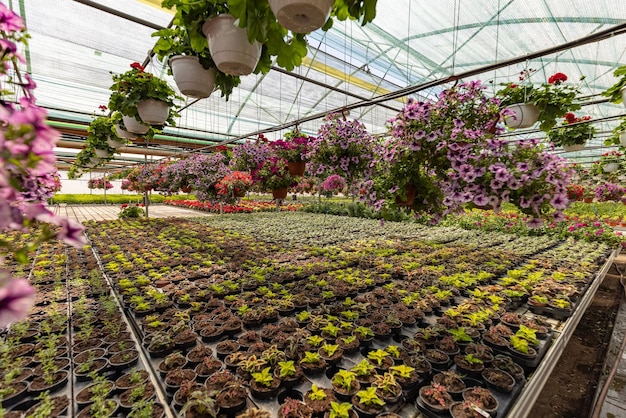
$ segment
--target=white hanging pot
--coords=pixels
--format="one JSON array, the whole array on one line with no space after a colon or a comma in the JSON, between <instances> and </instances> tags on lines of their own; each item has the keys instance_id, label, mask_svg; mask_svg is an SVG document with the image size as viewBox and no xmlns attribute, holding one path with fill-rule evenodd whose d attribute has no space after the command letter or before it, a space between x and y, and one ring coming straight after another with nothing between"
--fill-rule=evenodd
<instances>
[{"instance_id":1,"label":"white hanging pot","mask_svg":"<svg viewBox=\"0 0 626 418\"><path fill-rule=\"evenodd\" d=\"M187 96L197 98L206 98L210 96L214 88L217 74L214 68L206 69L200 64L198 57L194 56L185 56L180 55L169 58L169 64L172 70L173 76L176 84L181 93Z\"/></svg>"},{"instance_id":2,"label":"white hanging pot","mask_svg":"<svg viewBox=\"0 0 626 418\"><path fill-rule=\"evenodd\" d=\"M97 157L91 157L90 159L90 163L94 165L95 165L99 164L102 160L101 158Z\"/></svg>"},{"instance_id":3,"label":"white hanging pot","mask_svg":"<svg viewBox=\"0 0 626 418\"><path fill-rule=\"evenodd\" d=\"M123 116L123 122L125 127L128 132L136 134L144 134L148 131L150 127L145 125L141 124L136 118L127 116ZM136 135L129 138L130 139L136 137ZM118 135L121 136L119 132L118 130Z\"/></svg>"},{"instance_id":4,"label":"white hanging pot","mask_svg":"<svg viewBox=\"0 0 626 418\"><path fill-rule=\"evenodd\" d=\"M117 149L123 146L124 144L123 142L113 138L109 137L108 139L107 137L107 144L111 147L115 149ZM125 138L125 136L119 134L120 126L121 125L116 125L116 132L118 132L118 136L121 137ZM125 132L130 135L132 135L126 131L122 129Z\"/></svg>"},{"instance_id":5,"label":"white hanging pot","mask_svg":"<svg viewBox=\"0 0 626 418\"><path fill-rule=\"evenodd\" d=\"M229 75L238 76L251 74L254 70L260 58L261 50L261 44L255 41L252 45L248 42L246 30L235 25L235 18L228 14L223 14L214 17L205 22L203 26L203 32L207 38L210 52L213 60L219 70Z\"/></svg>"},{"instance_id":6,"label":"white hanging pot","mask_svg":"<svg viewBox=\"0 0 626 418\"><path fill-rule=\"evenodd\" d=\"M621 131L619 135L620 143L621 145L626 147L626 131Z\"/></svg>"},{"instance_id":7,"label":"white hanging pot","mask_svg":"<svg viewBox=\"0 0 626 418\"><path fill-rule=\"evenodd\" d=\"M108 150L104 149L102 149L94 148L94 151L97 157L102 158L107 158L111 156L111 154Z\"/></svg>"},{"instance_id":8,"label":"white hanging pot","mask_svg":"<svg viewBox=\"0 0 626 418\"><path fill-rule=\"evenodd\" d=\"M620 91L621 93L622 99L622 103L626 108L626 87L623 87Z\"/></svg>"},{"instance_id":9,"label":"white hanging pot","mask_svg":"<svg viewBox=\"0 0 626 418\"><path fill-rule=\"evenodd\" d=\"M125 138L130 140L134 139L138 136L124 129L121 124L116 124L115 128L117 136L121 138Z\"/></svg>"},{"instance_id":10,"label":"white hanging pot","mask_svg":"<svg viewBox=\"0 0 626 418\"><path fill-rule=\"evenodd\" d=\"M565 152L571 152L580 151L584 149L585 148L585 144L576 144L574 145L563 145L562 149L563 148Z\"/></svg>"},{"instance_id":11,"label":"white hanging pot","mask_svg":"<svg viewBox=\"0 0 626 418\"><path fill-rule=\"evenodd\" d=\"M142 121L151 125L163 125L167 119L169 112L169 108L168 104L160 100L150 99L146 99L137 103L137 111Z\"/></svg>"},{"instance_id":12,"label":"white hanging pot","mask_svg":"<svg viewBox=\"0 0 626 418\"><path fill-rule=\"evenodd\" d=\"M530 127L536 123L538 119L539 113L537 106L530 104L518 103L506 107L505 110L509 114L504 116L505 123L508 127L513 129L526 128Z\"/></svg>"},{"instance_id":13,"label":"white hanging pot","mask_svg":"<svg viewBox=\"0 0 626 418\"><path fill-rule=\"evenodd\" d=\"M308 33L316 30L320 28L324 25L328 18L335 1L333 0L269 0L270 7L275 17L282 26L296 33Z\"/></svg>"},{"instance_id":14,"label":"white hanging pot","mask_svg":"<svg viewBox=\"0 0 626 418\"><path fill-rule=\"evenodd\" d=\"M618 163L608 163L603 165L603 171L608 173L617 171L617 170L619 167Z\"/></svg>"}]
</instances>

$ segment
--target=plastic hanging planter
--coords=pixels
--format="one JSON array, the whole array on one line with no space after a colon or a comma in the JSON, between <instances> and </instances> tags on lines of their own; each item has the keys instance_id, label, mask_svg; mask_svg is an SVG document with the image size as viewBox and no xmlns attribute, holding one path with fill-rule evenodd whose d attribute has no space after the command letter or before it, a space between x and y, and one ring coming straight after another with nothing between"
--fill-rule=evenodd
<instances>
[{"instance_id":1,"label":"plastic hanging planter","mask_svg":"<svg viewBox=\"0 0 626 418\"><path fill-rule=\"evenodd\" d=\"M536 123L538 119L539 113L537 106L531 104L518 103L509 106L505 108L507 114L504 118L506 125L510 128L515 129L526 128L530 127Z\"/></svg>"},{"instance_id":2,"label":"plastic hanging planter","mask_svg":"<svg viewBox=\"0 0 626 418\"><path fill-rule=\"evenodd\" d=\"M172 70L173 76L177 86L181 93L187 96L197 98L205 98L209 97L214 89L216 78L216 72L214 68L206 69L200 64L197 56L185 56L180 55L170 58L169 63Z\"/></svg>"},{"instance_id":3,"label":"plastic hanging planter","mask_svg":"<svg viewBox=\"0 0 626 418\"><path fill-rule=\"evenodd\" d=\"M150 99L140 101L137 105L137 111L142 121L151 125L163 125L166 121L169 114L169 106L164 102L160 100Z\"/></svg>"},{"instance_id":4,"label":"plastic hanging planter","mask_svg":"<svg viewBox=\"0 0 626 418\"><path fill-rule=\"evenodd\" d=\"M322 27L327 20L334 4L334 0L269 0L270 7L274 15L281 25L295 33L307 33L312 32Z\"/></svg>"},{"instance_id":5,"label":"plastic hanging planter","mask_svg":"<svg viewBox=\"0 0 626 418\"><path fill-rule=\"evenodd\" d=\"M255 41L252 45L248 42L246 30L235 25L235 18L229 14L224 14L213 17L203 24L203 32L207 38L210 52L214 62L219 70L227 74L235 76L239 76L251 74L254 70L260 58L261 52L261 44Z\"/></svg>"}]
</instances>

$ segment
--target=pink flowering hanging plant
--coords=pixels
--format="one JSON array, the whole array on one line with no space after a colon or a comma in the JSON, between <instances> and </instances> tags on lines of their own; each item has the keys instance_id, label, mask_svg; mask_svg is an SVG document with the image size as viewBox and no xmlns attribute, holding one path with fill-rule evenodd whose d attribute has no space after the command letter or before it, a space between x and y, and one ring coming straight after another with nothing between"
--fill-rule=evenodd
<instances>
[{"instance_id":1,"label":"pink flowering hanging plant","mask_svg":"<svg viewBox=\"0 0 626 418\"><path fill-rule=\"evenodd\" d=\"M114 187L112 183L105 178L97 178L95 179L90 179L88 182L88 188L91 189L111 189Z\"/></svg>"},{"instance_id":2,"label":"pink flowering hanging plant","mask_svg":"<svg viewBox=\"0 0 626 418\"><path fill-rule=\"evenodd\" d=\"M313 138L308 137L307 135L298 131L293 131L285 134L284 139L280 139L269 143L270 145L275 151L278 156L289 162L307 162L307 154L309 147L309 143Z\"/></svg>"},{"instance_id":3,"label":"pink flowering hanging plant","mask_svg":"<svg viewBox=\"0 0 626 418\"><path fill-rule=\"evenodd\" d=\"M264 189L268 191L289 187L297 182L289 172L287 161L276 156L271 156L258 165L257 169L252 171L252 177L254 181L259 183L262 187Z\"/></svg>"},{"instance_id":4,"label":"pink flowering hanging plant","mask_svg":"<svg viewBox=\"0 0 626 418\"><path fill-rule=\"evenodd\" d=\"M28 263L28 248L37 248L41 242L52 239L58 239L79 248L86 244L82 226L78 223L56 215L46 207L46 200L58 189L56 160L53 149L60 134L46 123L46 111L35 104L34 90L36 86L30 75L21 71L20 66L25 65L26 60L18 51L19 47L26 45L28 37L23 19L0 2L0 42L3 52L0 58L0 80L3 86L0 95L0 120L2 126L2 138L0 142L0 214L0 230L26 232L25 241L19 245L9 240L0 240L1 258L5 255L11 255L20 263ZM0 329L25 318L35 299L35 290L26 279L13 277L9 271L0 267ZM16 91L17 98L10 96Z\"/></svg>"},{"instance_id":5,"label":"pink flowering hanging plant","mask_svg":"<svg viewBox=\"0 0 626 418\"><path fill-rule=\"evenodd\" d=\"M323 178L335 173L346 179L347 183L351 186L358 180L368 180L372 173L374 140L367 130L364 124L356 120L346 120L337 114L331 114L326 117L324 122L318 131L318 136L310 141L309 150L305 156L310 162L308 172Z\"/></svg>"},{"instance_id":6,"label":"pink flowering hanging plant","mask_svg":"<svg viewBox=\"0 0 626 418\"><path fill-rule=\"evenodd\" d=\"M538 146L539 140L511 143L494 138L503 129L497 124L499 117L499 101L484 94L485 87L479 82L468 82L444 91L435 102L409 101L403 111L389 122L390 137L381 147L376 167L379 175L367 184L363 199L376 209L393 208L404 203L409 186L413 187L416 196L410 207L414 211L431 215L434 221L469 204L498 210L503 203L511 201L532 217L528 224L539 224L542 217L551 216L559 220L567 203L566 189L571 173L565 168L565 161Z\"/></svg>"},{"instance_id":7,"label":"pink flowering hanging plant","mask_svg":"<svg viewBox=\"0 0 626 418\"><path fill-rule=\"evenodd\" d=\"M320 188L321 191L326 193L333 194L337 194L345 189L346 185L346 182L344 178L336 174L333 174L327 178L321 183Z\"/></svg>"},{"instance_id":8,"label":"pink flowering hanging plant","mask_svg":"<svg viewBox=\"0 0 626 418\"><path fill-rule=\"evenodd\" d=\"M276 154L275 150L270 145L266 137L261 134L256 140L250 141L235 145L232 150L232 158L230 162L230 166L232 170L249 172L258 169L259 164L261 164L268 158Z\"/></svg>"}]
</instances>

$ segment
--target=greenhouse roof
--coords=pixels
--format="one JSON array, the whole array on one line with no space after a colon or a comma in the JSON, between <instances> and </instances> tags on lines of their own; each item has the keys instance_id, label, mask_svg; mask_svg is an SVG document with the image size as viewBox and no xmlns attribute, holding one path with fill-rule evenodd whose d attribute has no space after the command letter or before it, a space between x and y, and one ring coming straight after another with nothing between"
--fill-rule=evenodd
<instances>
[{"instance_id":1,"label":"greenhouse roof","mask_svg":"<svg viewBox=\"0 0 626 418\"><path fill-rule=\"evenodd\" d=\"M302 66L290 72L276 68L265 75L246 75L227 102L217 94L202 100L187 100L176 127L165 129L170 141L147 152L160 157L225 140L232 141L255 136L264 130L270 139L277 138L296 124L306 133L315 134L325 113L350 109L350 117L358 118L375 134L385 133L385 122L400 110L408 97L433 98L443 89L452 86L455 81L483 80L489 92L495 92L501 83L517 80L521 71L535 69L530 81L542 84L555 72L567 73L570 82L581 84L583 112L595 118L599 134L585 151L567 155L588 162L606 150L603 140L626 112L624 106L607 103L599 94L617 81L612 74L615 68L626 63L626 2L622 0L442 0L435 2L412 0L379 0L376 19L364 27L353 21L336 22L328 32L317 31L308 35L309 53ZM36 96L40 105L48 109L51 121L64 132L64 140L58 152L61 161L71 162L71 155L79 150L84 137L84 128L100 105L108 102L111 73L124 73L132 62L146 60L155 42L151 34L159 28L169 25L173 16L171 11L160 8L160 0L3 0L8 6L24 17L31 37L27 53L27 68L37 83ZM165 78L174 86L165 64L151 58L146 70ZM514 132L516 136L544 135L531 130ZM110 167L126 165L134 159L126 157Z\"/></svg>"}]
</instances>

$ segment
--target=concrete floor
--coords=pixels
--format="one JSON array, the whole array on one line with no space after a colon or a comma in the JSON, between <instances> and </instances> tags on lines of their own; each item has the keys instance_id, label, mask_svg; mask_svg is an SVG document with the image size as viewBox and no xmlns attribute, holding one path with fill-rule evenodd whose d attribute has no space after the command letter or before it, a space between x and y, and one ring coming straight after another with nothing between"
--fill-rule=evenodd
<instances>
[{"instance_id":1,"label":"concrete floor","mask_svg":"<svg viewBox=\"0 0 626 418\"><path fill-rule=\"evenodd\" d=\"M86 220L107 220L118 219L118 215L120 211L120 205L68 205L62 204L53 206L54 213L62 216L82 222ZM213 216L213 214L206 212L182 208L160 204L152 204L149 208L149 218L186 217L192 217Z\"/></svg>"}]
</instances>

